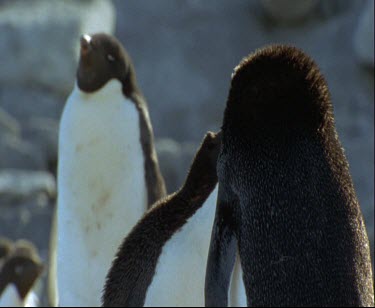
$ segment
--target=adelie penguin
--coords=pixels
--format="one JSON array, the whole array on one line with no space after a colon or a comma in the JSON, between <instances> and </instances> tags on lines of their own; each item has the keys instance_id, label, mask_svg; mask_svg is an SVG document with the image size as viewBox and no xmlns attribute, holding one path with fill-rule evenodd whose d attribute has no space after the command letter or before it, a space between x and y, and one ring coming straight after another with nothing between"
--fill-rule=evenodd
<instances>
[{"instance_id":1,"label":"adelie penguin","mask_svg":"<svg viewBox=\"0 0 375 308\"><path fill-rule=\"evenodd\" d=\"M32 290L36 282L41 275L43 270L43 266L36 249L32 244L26 241L17 241L11 251L7 256L0 270L0 307L37 307L39 303L37 297Z\"/></svg>"},{"instance_id":2,"label":"adelie penguin","mask_svg":"<svg viewBox=\"0 0 375 308\"><path fill-rule=\"evenodd\" d=\"M146 102L137 86L135 72L130 58L118 40L108 34L82 35L76 86L66 102L60 123L59 142L57 232L57 278L59 306L99 306L106 275L117 249L126 233L135 225L150 205L165 195L165 185L159 170L157 155L154 148L153 133Z\"/></svg>"},{"instance_id":3,"label":"adelie penguin","mask_svg":"<svg viewBox=\"0 0 375 308\"><path fill-rule=\"evenodd\" d=\"M326 83L317 66L308 56L296 48L284 46L271 46L258 51L243 60L233 74L222 127L223 136L222 149L218 159L218 177L219 187L217 209L213 230L207 269L205 294L207 306L226 306L228 284L237 248L241 259L248 306L374 306L374 299L369 244L363 219L349 172L349 167L335 129L332 105Z\"/></svg>"},{"instance_id":4,"label":"adelie penguin","mask_svg":"<svg viewBox=\"0 0 375 308\"><path fill-rule=\"evenodd\" d=\"M186 180L180 190L157 202L135 227L123 242L109 272L104 290L103 301L103 306L126 306L130 307L141 306L178 306L183 307L204 305L204 290L205 274L211 230L215 212L217 175L216 174L216 163L221 143L221 134L208 133L205 137L202 144L195 157ZM241 276L241 269L237 267L233 275L233 281L229 295L233 306L246 305L246 298Z\"/></svg>"},{"instance_id":5,"label":"adelie penguin","mask_svg":"<svg viewBox=\"0 0 375 308\"><path fill-rule=\"evenodd\" d=\"M11 252L13 248L12 242L8 239L6 238L0 237L0 271L4 262Z\"/></svg>"}]
</instances>

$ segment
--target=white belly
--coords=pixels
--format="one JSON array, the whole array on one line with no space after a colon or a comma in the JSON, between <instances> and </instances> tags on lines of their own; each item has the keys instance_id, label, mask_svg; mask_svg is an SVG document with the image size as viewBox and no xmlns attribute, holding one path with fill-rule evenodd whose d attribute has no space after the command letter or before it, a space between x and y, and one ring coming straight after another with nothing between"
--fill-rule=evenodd
<instances>
[{"instance_id":1,"label":"white belly","mask_svg":"<svg viewBox=\"0 0 375 308\"><path fill-rule=\"evenodd\" d=\"M145 306L149 307L153 306L180 307L204 307L204 294L206 267L211 237L211 232L215 215L217 195L217 186L204 204L193 217L191 217L184 227L169 240L164 247L157 266L155 275L149 288L146 295ZM232 307L232 302L237 306L246 306L246 297L242 280L242 273L239 262L235 267L232 278L231 290L229 292L229 302Z\"/></svg>"},{"instance_id":2,"label":"white belly","mask_svg":"<svg viewBox=\"0 0 375 308\"><path fill-rule=\"evenodd\" d=\"M145 186L143 154L140 141L139 117L135 105L122 95L120 82L112 80L98 93L88 95L81 92L76 88L67 101L60 124L58 179L58 227L57 280L60 306L100 306L102 290L104 286L106 275L119 246L123 239L145 212L147 204L147 191Z\"/></svg>"}]
</instances>

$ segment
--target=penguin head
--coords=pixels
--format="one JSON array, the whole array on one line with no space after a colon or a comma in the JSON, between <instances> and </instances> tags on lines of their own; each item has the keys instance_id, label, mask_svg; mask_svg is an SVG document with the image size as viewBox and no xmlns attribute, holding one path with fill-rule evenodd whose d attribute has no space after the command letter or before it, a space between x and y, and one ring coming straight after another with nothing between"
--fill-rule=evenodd
<instances>
[{"instance_id":1,"label":"penguin head","mask_svg":"<svg viewBox=\"0 0 375 308\"><path fill-rule=\"evenodd\" d=\"M210 193L215 186L217 182L217 177L216 166L221 147L221 140L222 132L214 133L209 131L205 136L203 140L199 149L196 154L183 188L183 189L191 191L195 193L201 194Z\"/></svg>"},{"instance_id":2,"label":"penguin head","mask_svg":"<svg viewBox=\"0 0 375 308\"><path fill-rule=\"evenodd\" d=\"M329 121L333 119L329 94L327 85L317 66L310 57L295 47L280 45L272 45L259 50L243 59L232 74L231 87L224 116L223 130L230 126L271 131L275 133L286 130L313 130L320 129Z\"/></svg>"},{"instance_id":3,"label":"penguin head","mask_svg":"<svg viewBox=\"0 0 375 308\"><path fill-rule=\"evenodd\" d=\"M18 241L15 245L13 252L5 261L0 273L0 295L9 284L14 284L21 299L23 300L31 290L34 284L43 271L43 266L34 246L30 243L26 241Z\"/></svg>"},{"instance_id":4,"label":"penguin head","mask_svg":"<svg viewBox=\"0 0 375 308\"><path fill-rule=\"evenodd\" d=\"M5 258L9 255L12 250L12 243L9 239L5 238L0 238L0 265Z\"/></svg>"},{"instance_id":5,"label":"penguin head","mask_svg":"<svg viewBox=\"0 0 375 308\"><path fill-rule=\"evenodd\" d=\"M125 87L128 83L133 82L133 71L130 59L122 45L117 39L110 35L102 33L91 35L86 34L81 36L80 41L80 57L77 72L77 83L79 88L83 91L89 93L95 92L104 86L110 79L118 79Z\"/></svg>"}]
</instances>

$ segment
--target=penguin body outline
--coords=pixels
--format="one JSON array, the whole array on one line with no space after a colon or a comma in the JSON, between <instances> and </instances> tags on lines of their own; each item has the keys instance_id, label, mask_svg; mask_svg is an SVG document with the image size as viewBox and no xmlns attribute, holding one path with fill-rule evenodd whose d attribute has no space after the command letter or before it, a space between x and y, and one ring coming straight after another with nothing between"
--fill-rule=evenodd
<instances>
[{"instance_id":1,"label":"penguin body outline","mask_svg":"<svg viewBox=\"0 0 375 308\"><path fill-rule=\"evenodd\" d=\"M264 48L245 58L235 70L233 75L223 122L223 145L218 161L219 189L217 211L214 224L207 268L205 294L207 306L222 306L227 304L226 293L229 275L237 246L240 254L249 306L322 306L373 305L374 301L369 245L361 211L356 197L347 162L334 125L333 110L327 86L315 63L301 51L293 47L276 45Z\"/></svg>"}]
</instances>

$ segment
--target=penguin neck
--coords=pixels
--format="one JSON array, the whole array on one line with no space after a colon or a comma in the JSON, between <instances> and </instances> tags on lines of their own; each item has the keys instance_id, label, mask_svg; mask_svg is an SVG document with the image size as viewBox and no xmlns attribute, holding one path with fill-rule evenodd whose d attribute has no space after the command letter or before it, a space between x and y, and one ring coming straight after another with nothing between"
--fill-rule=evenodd
<instances>
[{"instance_id":1,"label":"penguin neck","mask_svg":"<svg viewBox=\"0 0 375 308\"><path fill-rule=\"evenodd\" d=\"M291 134L287 136L269 135L261 132L257 135L249 136L230 133L223 136L223 141L225 144L223 147L223 158L231 157L231 161L244 161L249 167L241 171L245 177L245 174L252 186L257 193L253 197L262 198L268 198L271 193L264 193L279 182L283 185L287 182L284 178L287 173L290 177L286 179L292 181L301 171L297 167L303 168L306 164L311 170L317 164L321 162L316 159L311 161L311 165L306 162L311 156L320 157L323 153L323 145L317 136L302 134ZM248 170L252 170L251 176L247 176ZM260 159L249 159L250 157L258 158ZM270 180L264 181L268 176ZM251 209L255 209L254 205Z\"/></svg>"},{"instance_id":2,"label":"penguin neck","mask_svg":"<svg viewBox=\"0 0 375 308\"><path fill-rule=\"evenodd\" d=\"M86 92L80 89L77 82L76 81L75 87L73 93L77 93L79 95L82 100L87 101L98 100L105 101L106 98L111 97L112 97L114 93L118 93L118 94L122 93L123 85L119 80L115 79L111 79L99 89L94 92Z\"/></svg>"}]
</instances>

